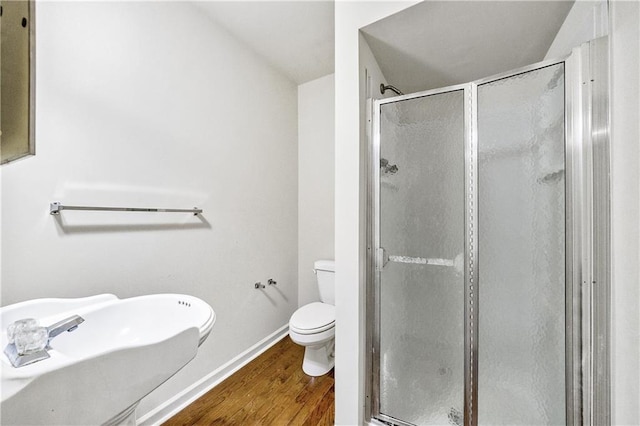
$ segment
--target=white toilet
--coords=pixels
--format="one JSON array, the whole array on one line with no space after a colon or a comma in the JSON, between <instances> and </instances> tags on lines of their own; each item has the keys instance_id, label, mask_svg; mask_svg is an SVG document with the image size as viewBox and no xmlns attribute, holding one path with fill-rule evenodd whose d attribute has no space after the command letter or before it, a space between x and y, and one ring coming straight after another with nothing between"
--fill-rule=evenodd
<instances>
[{"instance_id":1,"label":"white toilet","mask_svg":"<svg viewBox=\"0 0 640 426\"><path fill-rule=\"evenodd\" d=\"M302 367L304 372L311 376L320 376L326 374L334 367L335 321L335 282L334 278L335 270L335 262L331 260L320 260L313 263L320 295L320 302L314 302L301 307L293 313L289 323L289 335L294 342L305 347L305 353Z\"/></svg>"}]
</instances>

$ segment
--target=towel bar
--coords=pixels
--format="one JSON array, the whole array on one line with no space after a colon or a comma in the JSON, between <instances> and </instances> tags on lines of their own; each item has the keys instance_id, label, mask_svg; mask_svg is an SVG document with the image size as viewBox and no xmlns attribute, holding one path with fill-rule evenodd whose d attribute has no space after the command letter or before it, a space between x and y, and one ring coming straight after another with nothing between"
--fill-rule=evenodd
<instances>
[{"instance_id":1,"label":"towel bar","mask_svg":"<svg viewBox=\"0 0 640 426\"><path fill-rule=\"evenodd\" d=\"M55 215L59 214L63 210L74 210L97 211L114 211L137 212L167 212L172 213L176 212L181 213L192 213L195 215L201 214L203 210L196 207L192 209L176 209L154 208L117 207L108 207L86 206L72 206L64 205L59 202L50 203L50 214Z\"/></svg>"}]
</instances>

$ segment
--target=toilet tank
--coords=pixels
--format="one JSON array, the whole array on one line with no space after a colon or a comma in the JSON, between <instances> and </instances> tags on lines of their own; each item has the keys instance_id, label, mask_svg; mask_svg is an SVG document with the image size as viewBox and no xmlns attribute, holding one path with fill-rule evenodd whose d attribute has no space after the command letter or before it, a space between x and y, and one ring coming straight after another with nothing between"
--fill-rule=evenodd
<instances>
[{"instance_id":1,"label":"toilet tank","mask_svg":"<svg viewBox=\"0 0 640 426\"><path fill-rule=\"evenodd\" d=\"M321 302L335 305L335 262L332 260L319 260L314 263L314 271L316 275L316 279L318 284L319 293Z\"/></svg>"}]
</instances>

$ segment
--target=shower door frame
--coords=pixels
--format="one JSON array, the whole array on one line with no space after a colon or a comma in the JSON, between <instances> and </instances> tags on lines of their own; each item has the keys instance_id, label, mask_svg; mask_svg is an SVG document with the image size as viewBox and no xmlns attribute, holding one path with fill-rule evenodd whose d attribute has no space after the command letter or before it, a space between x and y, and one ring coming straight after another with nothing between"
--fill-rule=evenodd
<instances>
[{"instance_id":1,"label":"shower door frame","mask_svg":"<svg viewBox=\"0 0 640 426\"><path fill-rule=\"evenodd\" d=\"M380 273L384 264L380 241L380 107L386 104L464 89L465 240L464 269L464 425L475 426L479 423L476 406L478 385L474 377L478 370L478 322L471 319L477 309L477 240L473 234L477 227L477 150L478 134L477 111L477 89L479 85L559 64L564 64L565 108L565 395L566 425L610 425L610 369L609 362L610 342L610 253L609 108L608 37L602 37L577 47L565 58L540 62L468 83L378 100L369 99L367 115L369 135L367 199L366 320L366 416L371 423L388 422L398 425L412 425L380 413Z\"/></svg>"},{"instance_id":2,"label":"shower door frame","mask_svg":"<svg viewBox=\"0 0 640 426\"><path fill-rule=\"evenodd\" d=\"M470 156L471 149L472 105L471 87L470 83L466 83L446 87L372 101L369 108L372 116L370 133L371 137L370 152L372 181L369 185L368 211L373 213L369 227L367 270L374 272L367 277L373 277L373 290L368 284L368 301L380 301L380 264L384 264L384 254L380 245L380 167L374 167L380 164L380 107L385 104L459 91L463 90L464 118L464 166L465 194L460 194L466 199L471 189L465 173L471 166L473 160ZM367 401L367 411L371 417L393 423L400 426L411 426L412 424L384 415L379 412L380 401L379 394L380 385L379 380L380 353L379 349L380 337L379 333L380 323L379 304L374 312L367 311L367 324L374 325L367 327L368 342L367 347L372 349L367 352L367 363L370 367L371 375ZM467 347L467 327L463 324L465 332L464 341L465 345L464 364L467 365L470 352ZM467 386L467 369L464 368L465 386L464 390L466 402ZM465 318L468 317L467 309L469 305L465 291ZM469 229L470 224L468 215L465 214L465 229ZM468 280L468 268L465 267L464 283ZM465 246L465 263L467 258Z\"/></svg>"}]
</instances>

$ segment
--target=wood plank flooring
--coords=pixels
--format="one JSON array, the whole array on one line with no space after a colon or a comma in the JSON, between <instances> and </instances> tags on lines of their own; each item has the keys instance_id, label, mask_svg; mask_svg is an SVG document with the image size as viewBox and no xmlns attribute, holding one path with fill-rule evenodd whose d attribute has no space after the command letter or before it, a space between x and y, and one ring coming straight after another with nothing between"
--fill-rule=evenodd
<instances>
[{"instance_id":1,"label":"wood plank flooring","mask_svg":"<svg viewBox=\"0 0 640 426\"><path fill-rule=\"evenodd\" d=\"M329 374L319 377L309 377L301 370L304 348L294 343L287 336L237 372L191 404L165 423L164 426L221 425L334 425L334 380L333 369Z\"/></svg>"}]
</instances>

